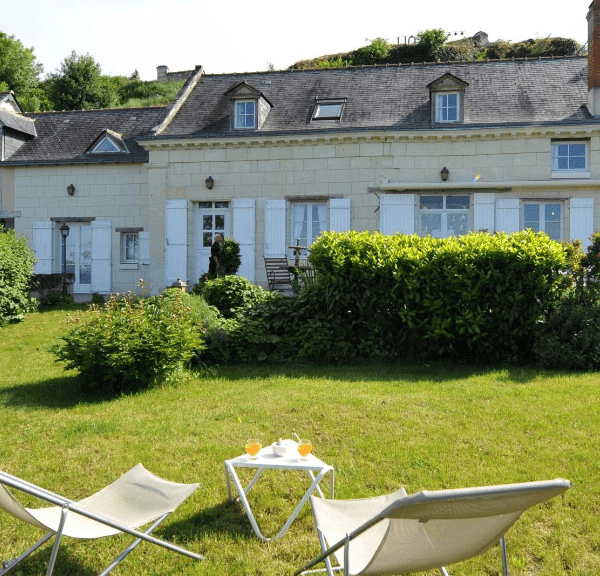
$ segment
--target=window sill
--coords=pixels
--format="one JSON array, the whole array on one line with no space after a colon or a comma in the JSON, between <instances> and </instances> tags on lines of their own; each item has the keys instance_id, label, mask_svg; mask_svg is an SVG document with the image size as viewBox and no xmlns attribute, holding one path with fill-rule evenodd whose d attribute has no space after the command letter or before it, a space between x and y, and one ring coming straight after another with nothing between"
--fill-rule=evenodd
<instances>
[{"instance_id":1,"label":"window sill","mask_svg":"<svg viewBox=\"0 0 600 576\"><path fill-rule=\"evenodd\" d=\"M120 263L119 268L121 270L135 270L139 269L139 264L137 263Z\"/></svg>"},{"instance_id":2,"label":"window sill","mask_svg":"<svg viewBox=\"0 0 600 576\"><path fill-rule=\"evenodd\" d=\"M591 179L591 171L552 171L552 179Z\"/></svg>"}]
</instances>

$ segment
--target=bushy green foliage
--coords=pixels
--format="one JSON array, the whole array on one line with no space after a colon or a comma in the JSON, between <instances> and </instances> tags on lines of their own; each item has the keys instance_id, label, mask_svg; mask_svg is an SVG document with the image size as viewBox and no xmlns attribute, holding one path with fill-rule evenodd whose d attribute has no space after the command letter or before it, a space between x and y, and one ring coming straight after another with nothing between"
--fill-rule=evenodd
<instances>
[{"instance_id":1,"label":"bushy green foliage","mask_svg":"<svg viewBox=\"0 0 600 576\"><path fill-rule=\"evenodd\" d=\"M66 306L74 304L74 299L73 295L66 292L60 291L53 291L44 296L41 301L41 305L44 307L55 307Z\"/></svg>"},{"instance_id":2,"label":"bushy green foliage","mask_svg":"<svg viewBox=\"0 0 600 576\"><path fill-rule=\"evenodd\" d=\"M310 260L316 271L315 281L308 284L296 298L280 299L253 306L230 322L221 326L220 348L226 358L242 360L248 357L278 359L305 358L338 361L360 358L419 360L447 359L468 362L503 362L530 359L535 330L540 317L558 300L566 259L563 247L542 234L528 232L492 235L481 233L444 239L401 235L389 236L367 232L325 233L312 246Z\"/></svg>"},{"instance_id":3,"label":"bushy green foliage","mask_svg":"<svg viewBox=\"0 0 600 576\"><path fill-rule=\"evenodd\" d=\"M569 266L564 281L565 290L563 296L548 312L545 318L539 323L536 334L535 351L538 361L543 367L573 370L600 370L600 234L594 233L585 255L581 250L581 242L566 243L564 247L568 257Z\"/></svg>"},{"instance_id":4,"label":"bushy green foliage","mask_svg":"<svg viewBox=\"0 0 600 576\"><path fill-rule=\"evenodd\" d=\"M70 318L73 327L52 350L60 361L65 362L65 368L79 371L82 381L89 389L114 394L139 390L168 380L181 366L190 361L197 351L203 349L205 328L200 299L171 288L160 295L144 299L132 294L121 296L112 296L102 308L93 305L85 312L81 312Z\"/></svg>"},{"instance_id":5,"label":"bushy green foliage","mask_svg":"<svg viewBox=\"0 0 600 576\"><path fill-rule=\"evenodd\" d=\"M198 284L195 293L203 297L207 303L215 307L222 313L229 316L235 314L235 311L265 300L272 298L272 294L243 277L232 275L226 275Z\"/></svg>"},{"instance_id":6,"label":"bushy green foliage","mask_svg":"<svg viewBox=\"0 0 600 576\"><path fill-rule=\"evenodd\" d=\"M226 275L232 275L236 274L241 264L240 250L238 242L231 238L224 238L221 244L219 252L219 266L217 269L217 276Z\"/></svg>"},{"instance_id":7,"label":"bushy green foliage","mask_svg":"<svg viewBox=\"0 0 600 576\"><path fill-rule=\"evenodd\" d=\"M28 248L26 237L18 238L13 230L5 230L0 224L0 327L9 323L21 321L24 317L24 313L35 309L35 302L29 296L29 284L33 274L33 268L35 261L34 253Z\"/></svg>"},{"instance_id":8,"label":"bushy green foliage","mask_svg":"<svg viewBox=\"0 0 600 576\"><path fill-rule=\"evenodd\" d=\"M368 65L372 65L384 60L388 57L391 47L387 40L382 38L377 38L370 43L370 45L360 48L350 53L349 61L351 66Z\"/></svg>"}]
</instances>

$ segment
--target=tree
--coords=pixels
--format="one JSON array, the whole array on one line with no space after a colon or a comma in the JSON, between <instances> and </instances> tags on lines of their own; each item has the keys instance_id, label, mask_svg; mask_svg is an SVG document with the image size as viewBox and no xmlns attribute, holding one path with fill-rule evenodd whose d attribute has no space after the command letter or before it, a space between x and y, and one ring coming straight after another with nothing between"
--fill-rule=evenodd
<instances>
[{"instance_id":1,"label":"tree","mask_svg":"<svg viewBox=\"0 0 600 576\"><path fill-rule=\"evenodd\" d=\"M64 60L57 71L49 77L49 97L55 109L62 110L70 110L104 108L116 105L118 101L113 83L106 81L105 77L101 77L101 67L90 54L79 55L73 50L68 58Z\"/></svg>"},{"instance_id":2,"label":"tree","mask_svg":"<svg viewBox=\"0 0 600 576\"><path fill-rule=\"evenodd\" d=\"M26 110L36 109L39 105L39 76L43 71L43 66L37 61L32 48L25 48L20 41L13 36L0 32L0 91L13 90L21 106Z\"/></svg>"}]
</instances>

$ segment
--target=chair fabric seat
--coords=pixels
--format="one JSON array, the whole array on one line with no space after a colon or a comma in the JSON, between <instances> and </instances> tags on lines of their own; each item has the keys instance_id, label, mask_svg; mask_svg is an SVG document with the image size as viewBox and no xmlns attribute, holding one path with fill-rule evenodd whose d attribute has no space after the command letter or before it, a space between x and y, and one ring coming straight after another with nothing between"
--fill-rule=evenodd
<instances>
[{"instance_id":1,"label":"chair fabric seat","mask_svg":"<svg viewBox=\"0 0 600 576\"><path fill-rule=\"evenodd\" d=\"M168 481L156 476L138 464L114 482L93 495L75 503L83 509L134 529L149 523L163 515L172 512L198 488L198 484L182 484ZM0 484L0 507L14 516L35 526L54 532L58 531L61 515L61 506L53 506L42 508L24 508L4 486ZM68 513L63 531L64 535L81 539L94 539L119 534L120 530L73 512Z\"/></svg>"}]
</instances>

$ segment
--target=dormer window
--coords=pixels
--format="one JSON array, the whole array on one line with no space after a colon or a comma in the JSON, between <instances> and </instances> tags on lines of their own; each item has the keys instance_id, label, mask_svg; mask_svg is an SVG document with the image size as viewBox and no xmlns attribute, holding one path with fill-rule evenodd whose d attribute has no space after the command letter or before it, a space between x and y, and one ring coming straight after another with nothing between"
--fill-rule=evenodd
<instances>
[{"instance_id":1,"label":"dormer window","mask_svg":"<svg viewBox=\"0 0 600 576\"><path fill-rule=\"evenodd\" d=\"M119 148L110 138L106 137L94 148L91 151L91 153L117 153L122 151Z\"/></svg>"},{"instance_id":2,"label":"dormer window","mask_svg":"<svg viewBox=\"0 0 600 576\"><path fill-rule=\"evenodd\" d=\"M235 102L235 112L234 125L236 129L252 129L256 127L256 100L242 100Z\"/></svg>"},{"instance_id":3,"label":"dormer window","mask_svg":"<svg viewBox=\"0 0 600 576\"><path fill-rule=\"evenodd\" d=\"M454 92L437 94L436 95L436 122L457 122L460 117L460 102L461 94Z\"/></svg>"},{"instance_id":4,"label":"dormer window","mask_svg":"<svg viewBox=\"0 0 600 576\"><path fill-rule=\"evenodd\" d=\"M464 110L465 92L468 84L450 73L446 73L438 79L428 85L430 90L432 114L432 122L437 123L458 123L464 121Z\"/></svg>"},{"instance_id":5,"label":"dormer window","mask_svg":"<svg viewBox=\"0 0 600 576\"><path fill-rule=\"evenodd\" d=\"M317 102L313 115L313 120L340 120L341 118L345 102L345 100L322 100Z\"/></svg>"},{"instance_id":6,"label":"dormer window","mask_svg":"<svg viewBox=\"0 0 600 576\"><path fill-rule=\"evenodd\" d=\"M260 130L267 118L272 106L263 93L251 86L246 82L242 82L227 92L232 103L231 128L235 130Z\"/></svg>"},{"instance_id":7,"label":"dormer window","mask_svg":"<svg viewBox=\"0 0 600 576\"><path fill-rule=\"evenodd\" d=\"M122 135L110 130L104 130L91 145L86 152L89 154L111 154L130 153L125 143L122 138Z\"/></svg>"}]
</instances>

